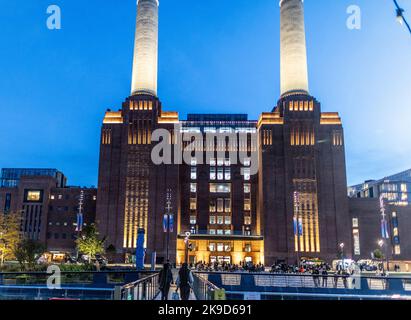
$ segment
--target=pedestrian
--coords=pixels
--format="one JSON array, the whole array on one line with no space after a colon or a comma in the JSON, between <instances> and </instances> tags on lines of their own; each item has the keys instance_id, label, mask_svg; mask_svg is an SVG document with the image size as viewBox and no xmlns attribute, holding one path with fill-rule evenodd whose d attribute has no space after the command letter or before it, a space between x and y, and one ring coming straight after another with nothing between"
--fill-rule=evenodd
<instances>
[{"instance_id":1,"label":"pedestrian","mask_svg":"<svg viewBox=\"0 0 411 320\"><path fill-rule=\"evenodd\" d=\"M328 288L328 272L326 267L325 266L322 270L323 281L322 282L322 286L326 288L327 286Z\"/></svg>"},{"instance_id":2,"label":"pedestrian","mask_svg":"<svg viewBox=\"0 0 411 320\"><path fill-rule=\"evenodd\" d=\"M170 287L173 281L173 277L170 264L169 263L165 263L162 270L160 271L159 278L159 288L161 292L161 300L163 300L167 301L169 293Z\"/></svg>"},{"instance_id":3,"label":"pedestrian","mask_svg":"<svg viewBox=\"0 0 411 320\"><path fill-rule=\"evenodd\" d=\"M184 263L181 268L178 274L177 281L176 279L177 290L180 289L180 293L182 301L183 300L189 300L191 290L193 286L194 280L191 270L189 270L188 265L187 263Z\"/></svg>"}]
</instances>

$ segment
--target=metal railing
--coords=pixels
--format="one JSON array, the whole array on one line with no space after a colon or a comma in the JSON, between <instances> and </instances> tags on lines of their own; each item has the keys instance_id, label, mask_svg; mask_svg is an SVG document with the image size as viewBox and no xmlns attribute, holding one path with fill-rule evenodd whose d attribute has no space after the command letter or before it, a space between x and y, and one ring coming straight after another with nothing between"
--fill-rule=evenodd
<instances>
[{"instance_id":1,"label":"metal railing","mask_svg":"<svg viewBox=\"0 0 411 320\"><path fill-rule=\"evenodd\" d=\"M137 281L127 284L123 286L119 286L115 287L114 300L154 300L159 293L159 272L154 274L146 277Z\"/></svg>"},{"instance_id":2,"label":"metal railing","mask_svg":"<svg viewBox=\"0 0 411 320\"><path fill-rule=\"evenodd\" d=\"M193 273L194 282L193 289L195 295L198 301L199 300L214 300L214 293L215 291L221 289L209 281L204 277L203 277L201 273Z\"/></svg>"}]
</instances>

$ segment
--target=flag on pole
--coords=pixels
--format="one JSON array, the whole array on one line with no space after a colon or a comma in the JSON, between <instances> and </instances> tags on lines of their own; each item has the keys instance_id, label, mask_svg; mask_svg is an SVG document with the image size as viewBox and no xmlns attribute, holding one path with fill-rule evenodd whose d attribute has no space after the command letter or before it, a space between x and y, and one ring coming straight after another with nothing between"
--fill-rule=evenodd
<instances>
[{"instance_id":1,"label":"flag on pole","mask_svg":"<svg viewBox=\"0 0 411 320\"><path fill-rule=\"evenodd\" d=\"M77 223L76 230L74 231L78 232L81 232L83 228L83 214L79 212L78 214L77 212Z\"/></svg>"},{"instance_id":2,"label":"flag on pole","mask_svg":"<svg viewBox=\"0 0 411 320\"><path fill-rule=\"evenodd\" d=\"M174 216L175 215L171 214L169 216L169 232L172 233L174 232Z\"/></svg>"},{"instance_id":3,"label":"flag on pole","mask_svg":"<svg viewBox=\"0 0 411 320\"><path fill-rule=\"evenodd\" d=\"M297 217L294 217L293 219L294 235L297 236L298 236L298 224Z\"/></svg>"},{"instance_id":4,"label":"flag on pole","mask_svg":"<svg viewBox=\"0 0 411 320\"><path fill-rule=\"evenodd\" d=\"M303 236L303 222L302 218L299 218L298 221L298 234L299 236Z\"/></svg>"},{"instance_id":5,"label":"flag on pole","mask_svg":"<svg viewBox=\"0 0 411 320\"><path fill-rule=\"evenodd\" d=\"M382 219L381 222L381 234L383 239L389 239L388 224L386 220L384 219Z\"/></svg>"}]
</instances>

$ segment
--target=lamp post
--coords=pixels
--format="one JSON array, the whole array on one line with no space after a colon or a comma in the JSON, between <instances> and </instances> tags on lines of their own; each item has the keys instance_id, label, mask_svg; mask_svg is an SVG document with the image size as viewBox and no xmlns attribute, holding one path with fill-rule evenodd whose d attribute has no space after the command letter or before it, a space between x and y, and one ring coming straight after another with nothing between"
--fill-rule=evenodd
<instances>
[{"instance_id":1,"label":"lamp post","mask_svg":"<svg viewBox=\"0 0 411 320\"><path fill-rule=\"evenodd\" d=\"M170 231L171 226L170 221L172 215L171 212L172 207L171 206L171 189L168 189L167 191L166 202L166 225L165 227L167 235L166 238L166 257L167 261L166 262L168 263L170 259L169 254L170 233L171 229Z\"/></svg>"},{"instance_id":2,"label":"lamp post","mask_svg":"<svg viewBox=\"0 0 411 320\"><path fill-rule=\"evenodd\" d=\"M342 262L343 270L345 270L344 253L344 250L345 244L343 243L342 242L339 246L341 250L341 258Z\"/></svg>"}]
</instances>

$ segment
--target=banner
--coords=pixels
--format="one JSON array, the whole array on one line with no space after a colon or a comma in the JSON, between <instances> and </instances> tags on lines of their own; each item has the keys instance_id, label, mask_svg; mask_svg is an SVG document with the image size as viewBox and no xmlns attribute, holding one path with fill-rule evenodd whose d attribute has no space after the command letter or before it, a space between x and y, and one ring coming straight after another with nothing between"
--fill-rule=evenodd
<instances>
[{"instance_id":1,"label":"banner","mask_svg":"<svg viewBox=\"0 0 411 320\"><path fill-rule=\"evenodd\" d=\"M381 235L383 239L389 239L390 237L389 238L388 228L388 224L386 220L384 219L382 220L381 221Z\"/></svg>"},{"instance_id":2,"label":"banner","mask_svg":"<svg viewBox=\"0 0 411 320\"><path fill-rule=\"evenodd\" d=\"M299 236L303 236L303 222L302 218L299 218L298 221L298 234Z\"/></svg>"},{"instance_id":3,"label":"banner","mask_svg":"<svg viewBox=\"0 0 411 320\"><path fill-rule=\"evenodd\" d=\"M168 231L168 216L166 213L163 218L163 229L164 233L167 233Z\"/></svg>"},{"instance_id":4,"label":"banner","mask_svg":"<svg viewBox=\"0 0 411 320\"><path fill-rule=\"evenodd\" d=\"M83 228L83 214L81 213L77 213L77 223L76 230L74 231L78 232L81 232Z\"/></svg>"},{"instance_id":5,"label":"banner","mask_svg":"<svg viewBox=\"0 0 411 320\"><path fill-rule=\"evenodd\" d=\"M298 236L298 222L296 217L293 218L294 234L296 236Z\"/></svg>"},{"instance_id":6,"label":"banner","mask_svg":"<svg viewBox=\"0 0 411 320\"><path fill-rule=\"evenodd\" d=\"M172 233L174 232L174 216L172 213L169 217L169 232Z\"/></svg>"},{"instance_id":7,"label":"banner","mask_svg":"<svg viewBox=\"0 0 411 320\"><path fill-rule=\"evenodd\" d=\"M137 270L144 270L145 250L144 246L145 240L145 230L141 228L139 229L138 230L137 242L136 247L136 266Z\"/></svg>"}]
</instances>

